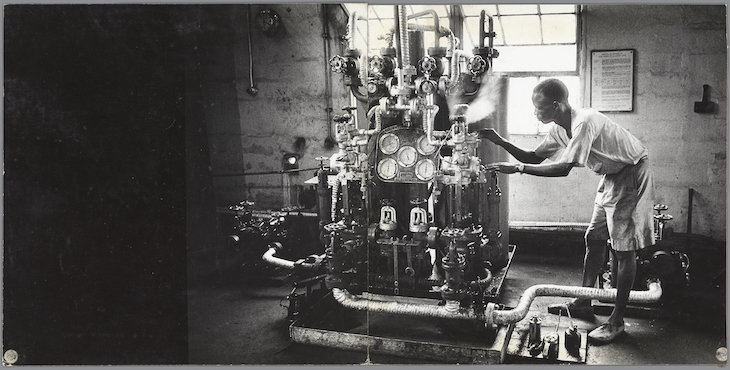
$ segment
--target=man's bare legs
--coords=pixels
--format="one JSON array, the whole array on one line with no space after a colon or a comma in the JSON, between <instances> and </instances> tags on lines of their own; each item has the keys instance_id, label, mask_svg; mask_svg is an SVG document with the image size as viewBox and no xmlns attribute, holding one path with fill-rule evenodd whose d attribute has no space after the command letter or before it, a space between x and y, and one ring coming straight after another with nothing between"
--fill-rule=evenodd
<instances>
[{"instance_id":1,"label":"man's bare legs","mask_svg":"<svg viewBox=\"0 0 730 370\"><path fill-rule=\"evenodd\" d=\"M636 251L615 251L614 256L617 263L617 268L615 273L617 294L614 309L608 320L610 324L618 326L623 325L623 320L628 300L629 294L632 288L636 274Z\"/></svg>"},{"instance_id":2,"label":"man's bare legs","mask_svg":"<svg viewBox=\"0 0 730 370\"><path fill-rule=\"evenodd\" d=\"M586 251L584 258L582 287L595 287L600 273L606 262L607 241L605 240L585 239ZM574 302L575 305L590 305L590 299L576 299Z\"/></svg>"}]
</instances>

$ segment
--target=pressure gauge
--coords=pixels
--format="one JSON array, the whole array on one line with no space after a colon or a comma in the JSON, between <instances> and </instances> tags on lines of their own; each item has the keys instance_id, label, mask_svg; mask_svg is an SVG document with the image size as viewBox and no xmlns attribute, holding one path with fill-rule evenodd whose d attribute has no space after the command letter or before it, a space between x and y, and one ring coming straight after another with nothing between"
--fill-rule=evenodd
<instances>
[{"instance_id":1,"label":"pressure gauge","mask_svg":"<svg viewBox=\"0 0 730 370\"><path fill-rule=\"evenodd\" d=\"M435 173L435 166L433 161L429 159L422 159L417 162L415 169L415 174L417 178L423 181L428 181L432 179Z\"/></svg>"},{"instance_id":2,"label":"pressure gauge","mask_svg":"<svg viewBox=\"0 0 730 370\"><path fill-rule=\"evenodd\" d=\"M436 150L437 148L429 143L426 135L422 135L417 141L417 148L420 153L424 155L429 155L433 154Z\"/></svg>"},{"instance_id":3,"label":"pressure gauge","mask_svg":"<svg viewBox=\"0 0 730 370\"><path fill-rule=\"evenodd\" d=\"M397 160L398 164L404 167L411 167L416 163L418 156L417 152L415 148L411 146L405 146L398 150L397 156Z\"/></svg>"},{"instance_id":4,"label":"pressure gauge","mask_svg":"<svg viewBox=\"0 0 730 370\"><path fill-rule=\"evenodd\" d=\"M397 151L400 144L399 139L397 136L391 133L387 133L389 134L382 135L379 140L379 144L381 152L387 155L393 154Z\"/></svg>"},{"instance_id":5,"label":"pressure gauge","mask_svg":"<svg viewBox=\"0 0 730 370\"><path fill-rule=\"evenodd\" d=\"M389 180L393 179L397 175L397 171L398 167L396 161L391 158L385 158L378 163L377 168L377 172L380 177L385 180Z\"/></svg>"}]
</instances>

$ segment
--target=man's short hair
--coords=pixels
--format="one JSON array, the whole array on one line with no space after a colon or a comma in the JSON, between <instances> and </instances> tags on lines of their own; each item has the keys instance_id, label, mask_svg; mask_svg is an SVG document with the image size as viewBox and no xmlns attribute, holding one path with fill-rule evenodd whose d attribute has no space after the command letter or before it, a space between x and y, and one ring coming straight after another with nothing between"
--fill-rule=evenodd
<instances>
[{"instance_id":1,"label":"man's short hair","mask_svg":"<svg viewBox=\"0 0 730 370\"><path fill-rule=\"evenodd\" d=\"M534 94L540 93L548 99L560 102L566 102L568 98L568 91L567 87L563 82L559 80L554 78L550 78L542 81L534 88L533 93Z\"/></svg>"}]
</instances>

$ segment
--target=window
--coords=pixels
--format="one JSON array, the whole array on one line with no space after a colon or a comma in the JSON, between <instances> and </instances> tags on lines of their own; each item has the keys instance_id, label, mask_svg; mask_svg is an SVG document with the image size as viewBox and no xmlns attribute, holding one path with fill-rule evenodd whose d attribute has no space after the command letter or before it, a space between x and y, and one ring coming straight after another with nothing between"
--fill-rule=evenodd
<instances>
[{"instance_id":1,"label":"window","mask_svg":"<svg viewBox=\"0 0 730 370\"><path fill-rule=\"evenodd\" d=\"M460 48L470 51L479 44L479 23L482 10L493 19L493 29L496 34L492 44L499 53L499 57L493 60L492 72L509 78L507 117L510 134L539 134L549 131L550 125L541 124L536 118L531 100L533 87L541 80L550 77L558 78L568 86L570 105L579 106L580 82L578 70L578 6L570 4L487 4L483 5L468 4L464 5L406 5L407 14L423 14L408 21L421 25L433 25L433 12L439 16L439 26L450 28L452 12L457 9L464 19ZM391 5L369 5L361 4L345 4L349 12L357 11L361 16L367 14L367 28L358 28L355 42L362 50L366 44L368 53L377 54L392 41L387 35L394 28L395 7ZM434 33L424 32L424 44L434 45ZM441 39L441 47L447 43Z\"/></svg>"},{"instance_id":2,"label":"window","mask_svg":"<svg viewBox=\"0 0 730 370\"><path fill-rule=\"evenodd\" d=\"M482 9L493 17L493 25L495 33L494 46L499 52L499 57L493 61L492 72L506 76L509 80L507 103L507 121L510 134L523 134L530 135L546 133L553 124L541 124L535 116L531 99L533 87L546 77L555 77L564 82L569 90L569 101L571 105L578 106L580 94L580 80L578 74L578 25L577 6L552 4L546 5L513 4L511 5L463 5L465 17L464 38L464 47L471 47L478 44L479 16Z\"/></svg>"},{"instance_id":3,"label":"window","mask_svg":"<svg viewBox=\"0 0 730 370\"><path fill-rule=\"evenodd\" d=\"M549 77L545 76L526 76L516 77L509 77L509 83L507 101L507 121L510 134L517 134L530 135L547 133L554 123L544 124L538 121L534 113L534 107L532 103L532 92L535 86L542 80ZM569 103L573 106L578 106L578 96L580 89L580 83L578 75L574 76L550 76L558 79L565 83L569 91Z\"/></svg>"}]
</instances>

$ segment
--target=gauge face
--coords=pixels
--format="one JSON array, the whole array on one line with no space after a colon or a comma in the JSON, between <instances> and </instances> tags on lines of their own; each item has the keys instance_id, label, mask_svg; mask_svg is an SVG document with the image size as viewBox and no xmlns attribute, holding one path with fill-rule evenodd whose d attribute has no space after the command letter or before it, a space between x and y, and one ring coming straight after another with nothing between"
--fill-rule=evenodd
<instances>
[{"instance_id":1,"label":"gauge face","mask_svg":"<svg viewBox=\"0 0 730 370\"><path fill-rule=\"evenodd\" d=\"M433 154L436 150L437 148L429 143L427 137L424 135L417 140L417 147L419 152L424 155L429 155Z\"/></svg>"},{"instance_id":2,"label":"gauge face","mask_svg":"<svg viewBox=\"0 0 730 370\"><path fill-rule=\"evenodd\" d=\"M421 180L426 181L431 180L435 173L435 166L432 160L428 159L422 159L416 164L415 171L416 177Z\"/></svg>"},{"instance_id":3,"label":"gauge face","mask_svg":"<svg viewBox=\"0 0 730 370\"><path fill-rule=\"evenodd\" d=\"M397 157L397 163L404 167L409 167L413 166L416 162L418 157L417 152L415 148L411 146L405 146L398 150Z\"/></svg>"},{"instance_id":4,"label":"gauge face","mask_svg":"<svg viewBox=\"0 0 730 370\"><path fill-rule=\"evenodd\" d=\"M397 170L398 166L395 160L391 158L385 158L378 163L377 170L378 175L383 179L388 180L393 179L397 174Z\"/></svg>"},{"instance_id":5,"label":"gauge face","mask_svg":"<svg viewBox=\"0 0 730 370\"><path fill-rule=\"evenodd\" d=\"M399 139L395 134L389 133L382 136L379 141L380 149L384 154L391 154L395 153L398 149L399 145Z\"/></svg>"}]
</instances>

